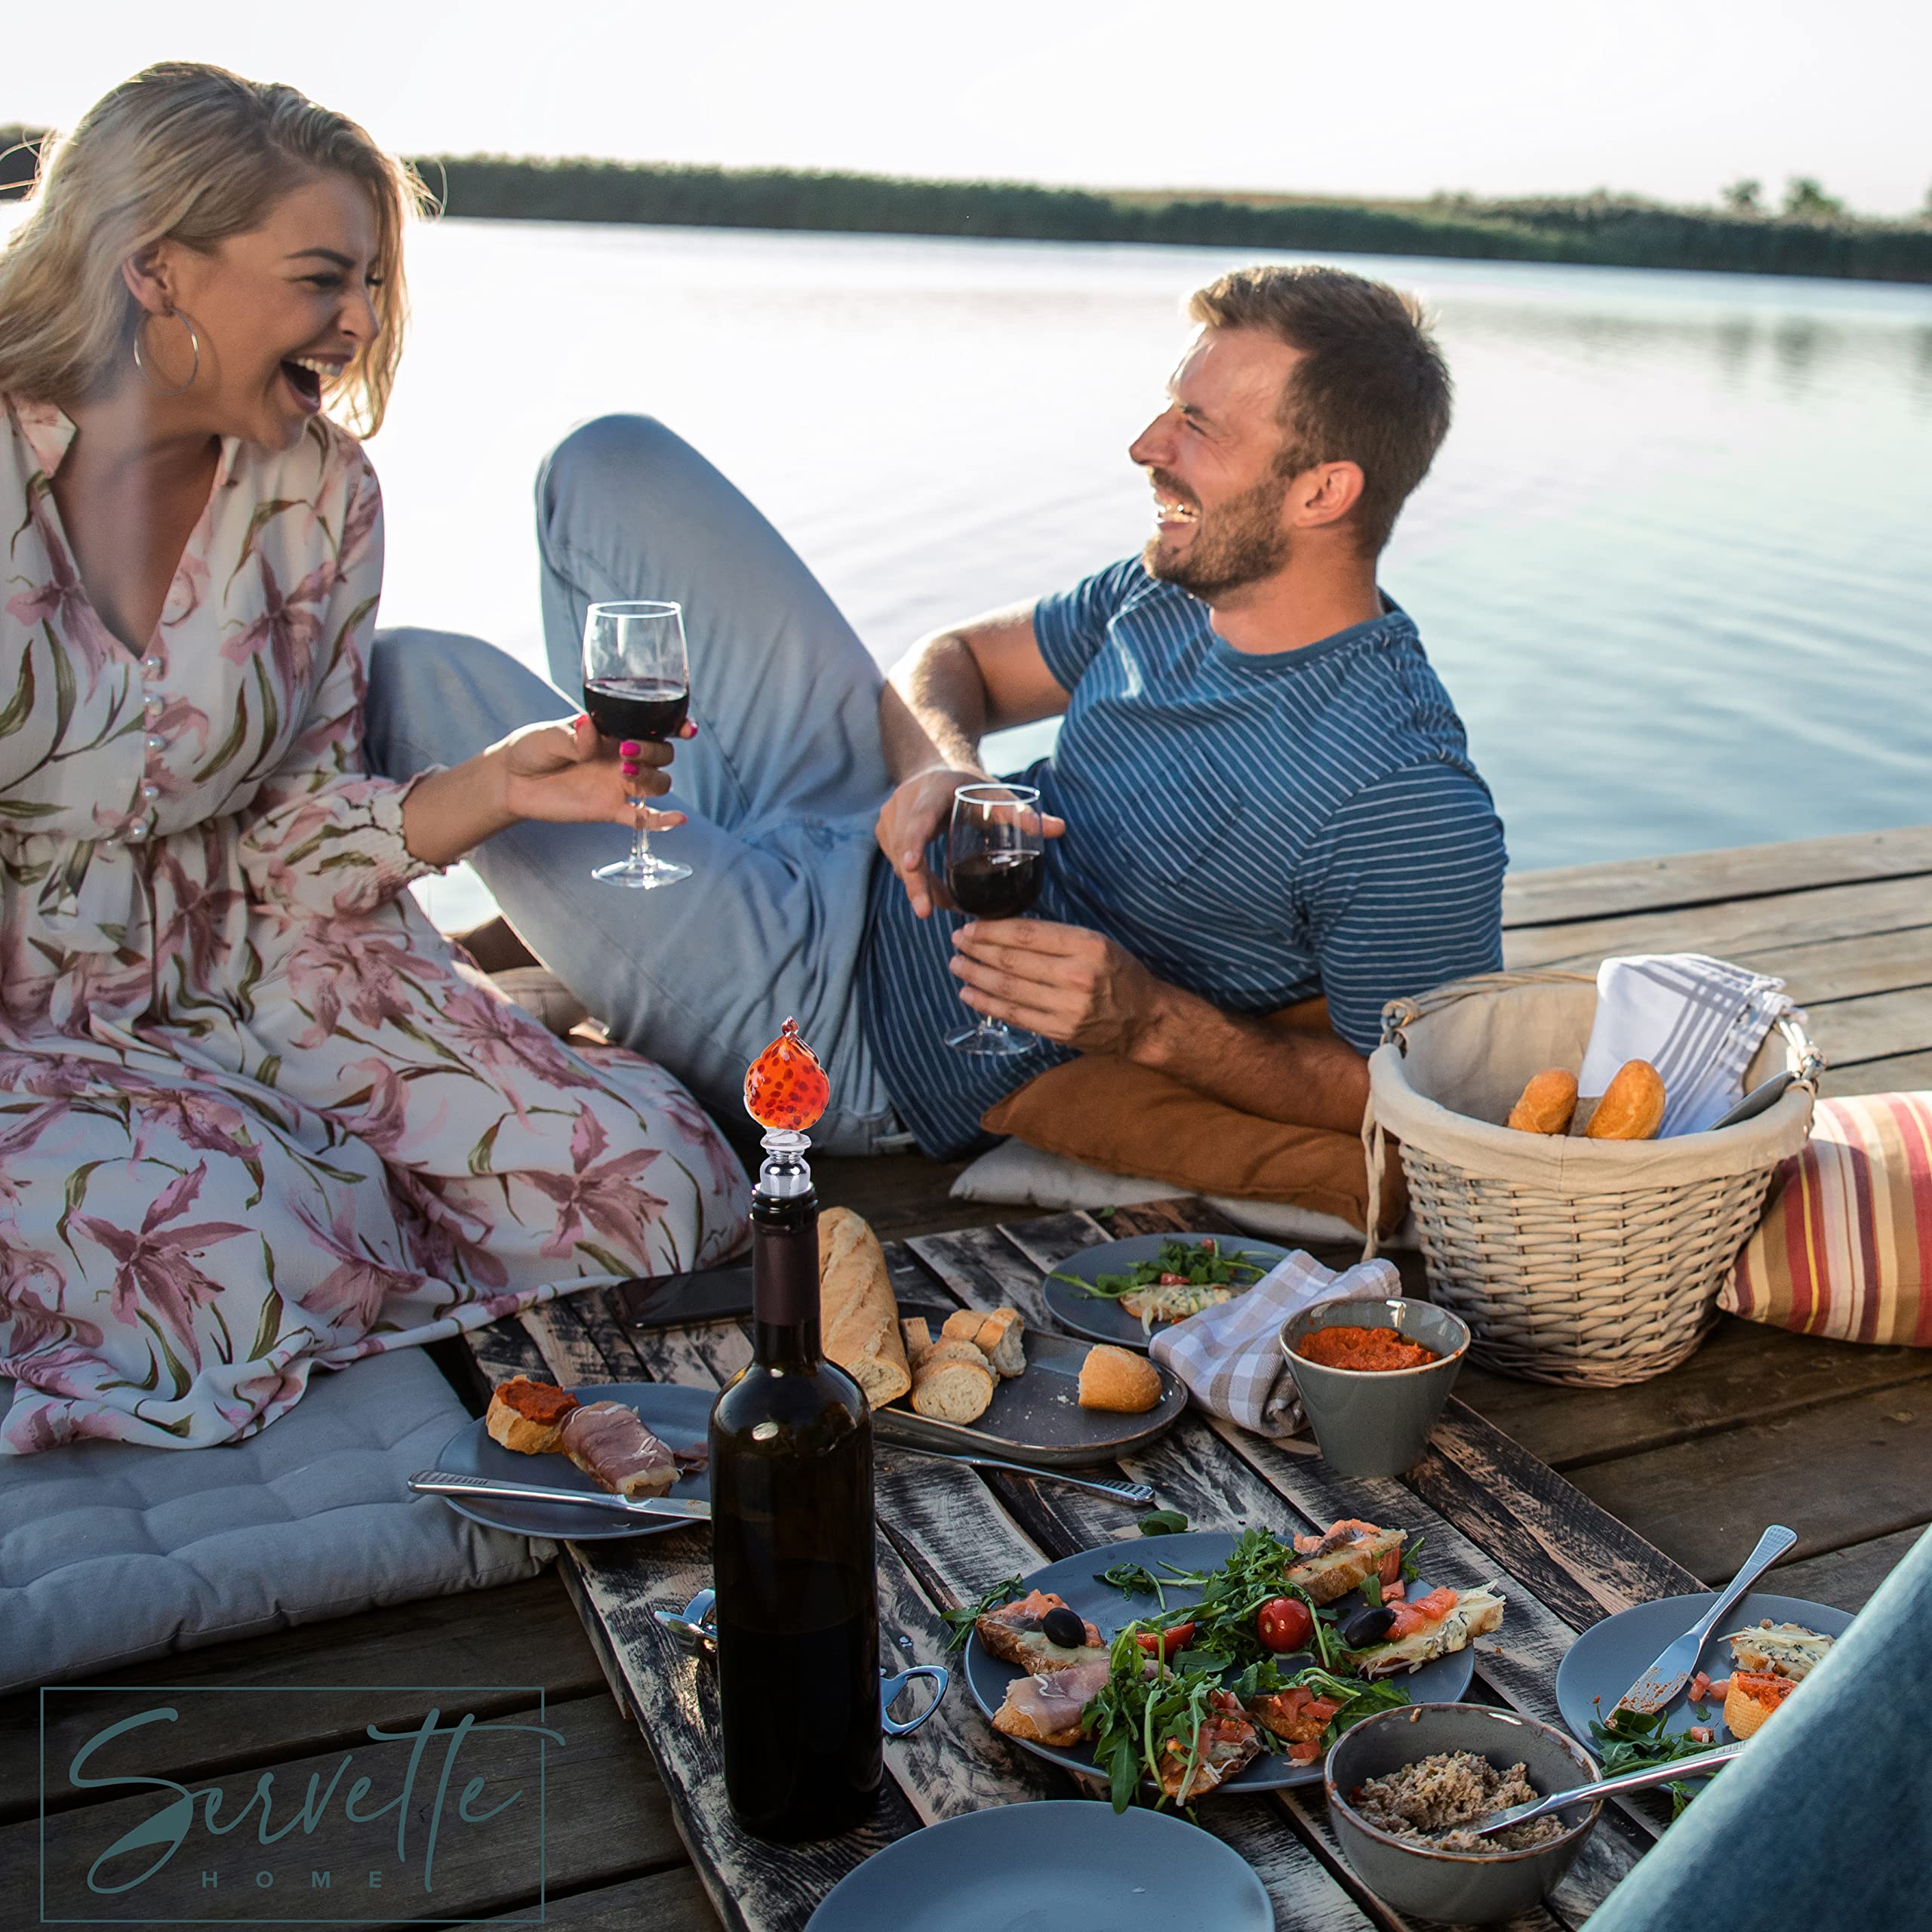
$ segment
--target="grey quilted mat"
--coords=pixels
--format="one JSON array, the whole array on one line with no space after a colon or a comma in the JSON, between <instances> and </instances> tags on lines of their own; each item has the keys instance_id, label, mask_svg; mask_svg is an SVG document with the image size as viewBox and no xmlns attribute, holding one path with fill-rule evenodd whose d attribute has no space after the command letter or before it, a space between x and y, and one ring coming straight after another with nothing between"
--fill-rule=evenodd
<instances>
[{"instance_id":1,"label":"grey quilted mat","mask_svg":"<svg viewBox=\"0 0 1932 1932\"><path fill-rule=\"evenodd\" d=\"M244 1443L183 1451L88 1440L34 1456L0 1458L0 1690L99 1672L197 1644L343 1615L366 1607L515 1581L534 1574L554 1553L553 1546L482 1528L432 1498L411 1497L403 1485L408 1475L429 1466L468 1414L432 1361L420 1349L405 1349L313 1376L295 1408ZM12 1384L0 1380L0 1414L11 1402Z\"/></svg>"}]
</instances>

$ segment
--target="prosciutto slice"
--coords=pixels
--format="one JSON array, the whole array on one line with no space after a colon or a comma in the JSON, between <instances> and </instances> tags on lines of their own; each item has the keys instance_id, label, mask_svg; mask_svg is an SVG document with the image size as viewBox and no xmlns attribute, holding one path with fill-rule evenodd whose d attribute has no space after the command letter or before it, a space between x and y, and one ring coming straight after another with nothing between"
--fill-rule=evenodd
<instances>
[{"instance_id":1,"label":"prosciutto slice","mask_svg":"<svg viewBox=\"0 0 1932 1932\"><path fill-rule=\"evenodd\" d=\"M995 1728L1011 1736L1053 1746L1072 1746L1083 1736L1081 1715L1088 1703L1106 1685L1111 1672L1105 1657L1062 1669L1017 1678L1008 1685L1003 1705L992 1720Z\"/></svg>"},{"instance_id":2,"label":"prosciutto slice","mask_svg":"<svg viewBox=\"0 0 1932 1932\"><path fill-rule=\"evenodd\" d=\"M678 1476L678 1465L668 1447L647 1430L634 1411L623 1404L607 1401L580 1407L568 1415L561 1429L559 1445L572 1462L605 1490L626 1497L663 1496Z\"/></svg>"}]
</instances>

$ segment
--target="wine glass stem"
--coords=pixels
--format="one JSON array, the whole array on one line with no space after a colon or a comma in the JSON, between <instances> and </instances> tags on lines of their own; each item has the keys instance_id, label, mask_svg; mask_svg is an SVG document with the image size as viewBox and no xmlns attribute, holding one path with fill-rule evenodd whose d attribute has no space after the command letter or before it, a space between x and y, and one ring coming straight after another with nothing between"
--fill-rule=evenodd
<instances>
[{"instance_id":1,"label":"wine glass stem","mask_svg":"<svg viewBox=\"0 0 1932 1932\"><path fill-rule=\"evenodd\" d=\"M643 800L632 799L631 802L637 815L634 820L632 853L630 863L633 870L641 871L648 869L650 863L648 832L642 816Z\"/></svg>"}]
</instances>

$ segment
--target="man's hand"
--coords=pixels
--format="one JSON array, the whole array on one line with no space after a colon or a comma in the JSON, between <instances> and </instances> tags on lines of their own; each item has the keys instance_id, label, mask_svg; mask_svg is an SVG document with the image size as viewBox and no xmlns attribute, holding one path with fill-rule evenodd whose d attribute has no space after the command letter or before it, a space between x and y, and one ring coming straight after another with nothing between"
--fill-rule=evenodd
<instances>
[{"instance_id":1,"label":"man's hand","mask_svg":"<svg viewBox=\"0 0 1932 1932\"><path fill-rule=\"evenodd\" d=\"M976 1011L1088 1053L1133 1057L1137 1044L1158 1020L1168 989L1122 947L1097 932L1067 924L1023 918L971 922L955 934L952 971L964 983L961 1000Z\"/></svg>"},{"instance_id":2,"label":"man's hand","mask_svg":"<svg viewBox=\"0 0 1932 1932\"><path fill-rule=\"evenodd\" d=\"M934 766L914 775L898 786L881 809L875 829L877 843L903 883L915 915L924 920L937 906L950 907L952 903L942 882L934 879L924 861L928 844L948 825L954 796L962 786L993 783L984 772L955 767ZM1057 836L1065 829L1063 820L1042 814L1041 823L1044 836Z\"/></svg>"}]
</instances>

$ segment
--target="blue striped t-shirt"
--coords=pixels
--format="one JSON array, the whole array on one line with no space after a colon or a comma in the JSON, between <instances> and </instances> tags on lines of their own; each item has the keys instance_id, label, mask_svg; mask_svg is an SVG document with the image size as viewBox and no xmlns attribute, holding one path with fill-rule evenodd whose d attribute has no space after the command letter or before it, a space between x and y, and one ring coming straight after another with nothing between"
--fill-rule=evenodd
<instances>
[{"instance_id":1,"label":"blue striped t-shirt","mask_svg":"<svg viewBox=\"0 0 1932 1932\"><path fill-rule=\"evenodd\" d=\"M1054 752L1013 777L1040 788L1042 809L1066 820L1066 833L1046 843L1044 882L1032 916L1097 929L1115 940L1159 977L1233 1013L1263 1014L1324 993L1335 1031L1364 1054L1377 1044L1383 1003L1500 963L1500 888L1506 861L1502 828L1487 790L1469 758L1465 731L1406 614L1397 608L1301 649L1260 656L1237 652L1212 631L1208 606L1178 587L1151 579L1131 558L1036 605L1033 626L1047 667L1070 696ZM928 1154L954 1158L983 1143L983 1112L1073 1051L1042 1040L1027 1054L994 1060L952 1052L943 1039L973 1018L949 969L956 915L913 916L902 885L882 856L875 863L860 997L868 1034L896 1109ZM943 838L929 857L936 877L943 873Z\"/></svg>"}]
</instances>

